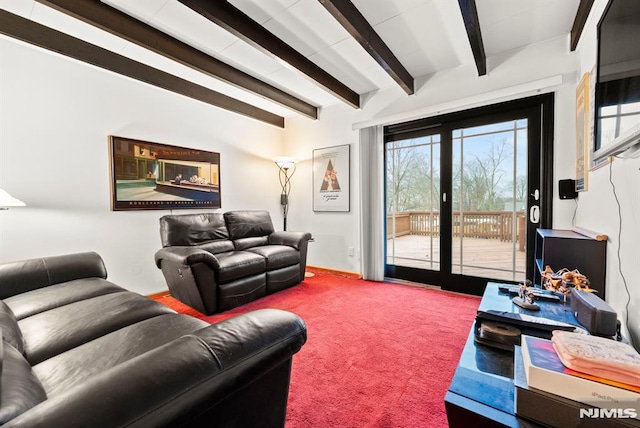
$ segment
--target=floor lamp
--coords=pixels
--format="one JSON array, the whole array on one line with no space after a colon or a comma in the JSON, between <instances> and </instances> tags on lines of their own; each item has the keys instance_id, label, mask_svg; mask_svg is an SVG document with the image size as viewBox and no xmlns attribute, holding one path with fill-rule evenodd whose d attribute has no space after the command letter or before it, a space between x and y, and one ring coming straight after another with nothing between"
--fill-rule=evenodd
<instances>
[{"instance_id":1,"label":"floor lamp","mask_svg":"<svg viewBox=\"0 0 640 428\"><path fill-rule=\"evenodd\" d=\"M5 210L11 207L27 206L25 203L13 197L7 192L1 189L0 190L0 209Z\"/></svg>"},{"instance_id":2,"label":"floor lamp","mask_svg":"<svg viewBox=\"0 0 640 428\"><path fill-rule=\"evenodd\" d=\"M279 168L279 176L280 184L282 189L280 199L280 203L283 210L284 226L282 230L287 231L287 218L289 201L288 200L291 187L290 180L296 169L295 162L292 158L286 157L280 157L273 160Z\"/></svg>"}]
</instances>

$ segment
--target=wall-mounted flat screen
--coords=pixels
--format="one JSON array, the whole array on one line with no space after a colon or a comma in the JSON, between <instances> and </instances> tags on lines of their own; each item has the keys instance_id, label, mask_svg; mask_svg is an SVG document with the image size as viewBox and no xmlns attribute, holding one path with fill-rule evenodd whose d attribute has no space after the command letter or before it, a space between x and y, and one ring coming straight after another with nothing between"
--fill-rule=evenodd
<instances>
[{"instance_id":1,"label":"wall-mounted flat screen","mask_svg":"<svg viewBox=\"0 0 640 428\"><path fill-rule=\"evenodd\" d=\"M220 154L215 152L181 147L114 136L109 136L109 143L111 166L111 189L112 197L111 210L179 209L184 208L221 208L220 177Z\"/></svg>"},{"instance_id":2,"label":"wall-mounted flat screen","mask_svg":"<svg viewBox=\"0 0 640 428\"><path fill-rule=\"evenodd\" d=\"M622 134L638 125L640 120L640 0L610 0L598 26L598 59L595 107L596 113L596 127L595 150L605 147Z\"/></svg>"}]
</instances>

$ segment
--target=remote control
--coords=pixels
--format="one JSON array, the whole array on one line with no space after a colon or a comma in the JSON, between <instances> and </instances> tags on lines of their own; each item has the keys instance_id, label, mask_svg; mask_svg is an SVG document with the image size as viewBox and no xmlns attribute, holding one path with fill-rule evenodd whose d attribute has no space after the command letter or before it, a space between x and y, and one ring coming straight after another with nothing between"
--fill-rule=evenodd
<instances>
[{"instance_id":1,"label":"remote control","mask_svg":"<svg viewBox=\"0 0 640 428\"><path fill-rule=\"evenodd\" d=\"M555 302L560 302L563 300L559 296L543 291L545 290L530 288L530 290L535 297L543 300L547 300ZM520 287L515 286L511 287L504 286L500 286L499 291L504 293L508 293L512 295L518 295Z\"/></svg>"}]
</instances>

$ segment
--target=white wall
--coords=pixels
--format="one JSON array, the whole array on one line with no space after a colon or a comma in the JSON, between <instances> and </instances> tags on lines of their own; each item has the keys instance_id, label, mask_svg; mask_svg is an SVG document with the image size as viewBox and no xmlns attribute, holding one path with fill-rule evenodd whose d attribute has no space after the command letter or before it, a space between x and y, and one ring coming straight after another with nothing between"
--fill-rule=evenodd
<instances>
[{"instance_id":1,"label":"white wall","mask_svg":"<svg viewBox=\"0 0 640 428\"><path fill-rule=\"evenodd\" d=\"M147 295L167 289L164 279L154 263L154 253L160 246L158 218L170 211L110 211L109 165L107 138L110 134L149 141L221 152L222 211L237 209L266 209L271 211L276 229L281 223L277 169L272 159L283 152L283 130L45 51L10 40L1 39L0 47L0 187L27 203L27 207L0 211L0 261L84 251L97 251L105 259L110 281ZM174 214L195 212L191 210L173 210Z\"/></svg>"},{"instance_id":2,"label":"white wall","mask_svg":"<svg viewBox=\"0 0 640 428\"><path fill-rule=\"evenodd\" d=\"M617 160L589 173L588 191L579 194L576 216L576 225L608 235L607 254L607 300L619 314L621 321L625 322L625 313L629 313L629 323L636 347L640 348L640 255L640 159ZM580 75L592 70L597 60L597 24L607 4L607 0L596 0L579 45ZM619 209L615 195L621 203Z\"/></svg>"}]
</instances>

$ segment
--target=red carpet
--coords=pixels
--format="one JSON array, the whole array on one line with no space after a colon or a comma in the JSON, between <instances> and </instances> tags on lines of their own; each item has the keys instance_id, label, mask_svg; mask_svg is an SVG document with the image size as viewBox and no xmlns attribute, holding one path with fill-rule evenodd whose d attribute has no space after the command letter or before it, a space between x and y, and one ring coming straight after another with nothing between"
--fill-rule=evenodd
<instances>
[{"instance_id":1,"label":"red carpet","mask_svg":"<svg viewBox=\"0 0 640 428\"><path fill-rule=\"evenodd\" d=\"M181 312L185 312L213 323L252 310L263 308L278 308L296 313L305 320L308 330L308 341L294 357L286 428L329 427L394 427L447 427L444 398L480 302L479 298L417 287L344 278L325 274L317 274L299 285L219 315L205 316L169 297L158 300Z\"/></svg>"}]
</instances>

